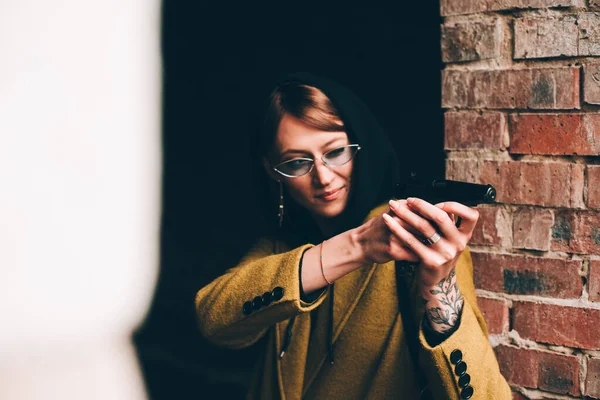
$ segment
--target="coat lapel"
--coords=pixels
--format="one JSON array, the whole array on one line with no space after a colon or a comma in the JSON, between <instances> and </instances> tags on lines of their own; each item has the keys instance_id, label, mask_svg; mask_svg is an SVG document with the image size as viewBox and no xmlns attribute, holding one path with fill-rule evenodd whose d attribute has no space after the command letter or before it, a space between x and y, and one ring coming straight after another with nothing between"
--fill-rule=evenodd
<instances>
[{"instance_id":1,"label":"coat lapel","mask_svg":"<svg viewBox=\"0 0 600 400\"><path fill-rule=\"evenodd\" d=\"M336 341L367 287L376 269L377 264L363 266L343 277L335 282L334 326L334 343ZM376 216L380 215L387 210L387 203L372 210L362 223L364 223Z\"/></svg>"},{"instance_id":2,"label":"coat lapel","mask_svg":"<svg viewBox=\"0 0 600 400\"><path fill-rule=\"evenodd\" d=\"M333 321L334 321L334 334L333 336L334 344L358 303L370 281L377 265L374 264L369 266L364 266L347 275L335 282L335 297Z\"/></svg>"},{"instance_id":3,"label":"coat lapel","mask_svg":"<svg viewBox=\"0 0 600 400\"><path fill-rule=\"evenodd\" d=\"M326 300L318 309L318 314L315 320L316 326L312 338L310 333L311 319L309 313L298 315L292 330L291 344L283 358L279 359L278 368L280 391L284 392L286 400L302 398L302 388L306 391L316 375L325 362L328 355L328 334L327 329L330 316L329 300ZM335 282L334 309L334 344L359 301L375 271L376 265L362 267ZM289 321L285 321L276 325L276 349L280 349L284 341ZM305 370L305 365L311 366L310 370Z\"/></svg>"},{"instance_id":4,"label":"coat lapel","mask_svg":"<svg viewBox=\"0 0 600 400\"><path fill-rule=\"evenodd\" d=\"M325 362L328 355L328 334L327 329L330 316L329 298L318 309L318 314L315 320L316 326L312 338L310 332L311 319L309 314L299 315L295 324L288 353L278 362L278 368L280 387L280 391L285 392L286 400L295 399L300 399L312 382ZM376 270L377 264L363 266L337 280L335 284L333 323L334 329L333 341L334 345L359 302ZM279 350L285 339L286 329L289 321L277 324L276 333L276 345ZM365 220L366 221L386 211L387 204L373 210ZM309 370L305 371L305 365L314 366Z\"/></svg>"},{"instance_id":5,"label":"coat lapel","mask_svg":"<svg viewBox=\"0 0 600 400\"><path fill-rule=\"evenodd\" d=\"M335 283L334 308L334 334L333 339L335 355L335 344L352 313L356 309L357 305L369 282L375 270L376 265L365 266L342 278ZM316 318L313 322L317 325L310 339L310 345L308 349L308 355L306 360L308 368L304 377L303 391L302 396L307 391L320 370L328 361L328 331L329 321L331 317L330 311L329 300L326 300L318 309L312 312L317 312Z\"/></svg>"}]
</instances>

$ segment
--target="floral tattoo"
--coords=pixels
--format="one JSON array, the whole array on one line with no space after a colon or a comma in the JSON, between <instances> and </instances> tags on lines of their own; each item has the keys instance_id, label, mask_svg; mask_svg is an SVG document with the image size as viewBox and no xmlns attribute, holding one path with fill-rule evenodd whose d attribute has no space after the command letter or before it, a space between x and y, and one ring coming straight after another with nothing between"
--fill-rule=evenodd
<instances>
[{"instance_id":1,"label":"floral tattoo","mask_svg":"<svg viewBox=\"0 0 600 400\"><path fill-rule=\"evenodd\" d=\"M453 331L457 326L462 309L464 304L464 300L458 288L455 270L453 269L447 278L443 278L436 286L435 288L429 291L442 306L438 307L426 308L427 316L432 328L436 331L443 333ZM429 301L423 298L424 303L427 304Z\"/></svg>"}]
</instances>

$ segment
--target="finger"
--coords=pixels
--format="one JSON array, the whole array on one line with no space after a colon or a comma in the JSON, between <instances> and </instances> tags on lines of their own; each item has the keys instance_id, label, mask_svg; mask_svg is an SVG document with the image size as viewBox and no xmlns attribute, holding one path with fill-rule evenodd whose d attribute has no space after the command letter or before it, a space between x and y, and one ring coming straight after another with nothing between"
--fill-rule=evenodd
<instances>
[{"instance_id":1,"label":"finger","mask_svg":"<svg viewBox=\"0 0 600 400\"><path fill-rule=\"evenodd\" d=\"M437 232L436 228L427 220L407 207L406 202L398 202L391 199L390 206L395 214L399 216L403 220L404 224L401 224L403 228L414 234L415 229L417 231L419 236L429 238ZM406 224L410 225L411 229L407 229Z\"/></svg>"},{"instance_id":2,"label":"finger","mask_svg":"<svg viewBox=\"0 0 600 400\"><path fill-rule=\"evenodd\" d=\"M419 257L402 243L395 235L390 236L391 248L390 254L394 260L400 260L407 261L416 262L420 261Z\"/></svg>"},{"instance_id":3,"label":"finger","mask_svg":"<svg viewBox=\"0 0 600 400\"><path fill-rule=\"evenodd\" d=\"M444 236L450 240L458 240L460 237L459 232L455 226L454 223L446 211L439 208L421 199L415 198L407 198L407 204L410 209L416 212L434 224Z\"/></svg>"},{"instance_id":4,"label":"finger","mask_svg":"<svg viewBox=\"0 0 600 400\"><path fill-rule=\"evenodd\" d=\"M470 235L473 231L479 218L479 213L476 209L469 207L457 202L446 202L438 204L437 207L442 210L455 215L459 218L460 224L458 228L460 232Z\"/></svg>"},{"instance_id":5,"label":"finger","mask_svg":"<svg viewBox=\"0 0 600 400\"><path fill-rule=\"evenodd\" d=\"M406 247L414 253L422 260L426 258L431 258L433 251L425 245L416 237L405 229L396 221L388 215L384 213L383 218L391 232L399 239L402 245Z\"/></svg>"},{"instance_id":6,"label":"finger","mask_svg":"<svg viewBox=\"0 0 600 400\"><path fill-rule=\"evenodd\" d=\"M457 228L459 227L461 222L461 218L451 213L447 213L448 215L451 219L453 223ZM439 208L438 205L438 204L442 204L444 203L439 203L435 205L435 206Z\"/></svg>"},{"instance_id":7,"label":"finger","mask_svg":"<svg viewBox=\"0 0 600 400\"><path fill-rule=\"evenodd\" d=\"M387 214L399 223L402 227L410 232L414 235L418 236L422 236L424 237L422 233L414 227L412 226L407 222L406 222L397 214L391 209L390 209Z\"/></svg>"}]
</instances>

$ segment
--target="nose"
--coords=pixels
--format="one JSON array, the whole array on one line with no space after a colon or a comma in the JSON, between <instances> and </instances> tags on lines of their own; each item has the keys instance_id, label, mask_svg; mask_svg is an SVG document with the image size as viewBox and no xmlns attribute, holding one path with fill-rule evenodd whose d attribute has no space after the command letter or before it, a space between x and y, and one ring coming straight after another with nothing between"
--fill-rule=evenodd
<instances>
[{"instance_id":1,"label":"nose","mask_svg":"<svg viewBox=\"0 0 600 400\"><path fill-rule=\"evenodd\" d=\"M315 160L313 170L312 178L313 182L316 186L325 187L329 185L333 181L335 174L330 167L324 164L322 160Z\"/></svg>"}]
</instances>

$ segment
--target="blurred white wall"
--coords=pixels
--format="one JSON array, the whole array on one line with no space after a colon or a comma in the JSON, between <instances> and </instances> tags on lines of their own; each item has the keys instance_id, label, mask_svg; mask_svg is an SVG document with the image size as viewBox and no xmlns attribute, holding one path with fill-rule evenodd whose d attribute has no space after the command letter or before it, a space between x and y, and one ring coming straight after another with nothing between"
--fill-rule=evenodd
<instances>
[{"instance_id":1,"label":"blurred white wall","mask_svg":"<svg viewBox=\"0 0 600 400\"><path fill-rule=\"evenodd\" d=\"M129 335L145 316L157 276L160 199L160 111L159 0L114 0L92 1L70 0L0 0L0 399L142 399L147 397Z\"/></svg>"}]
</instances>

